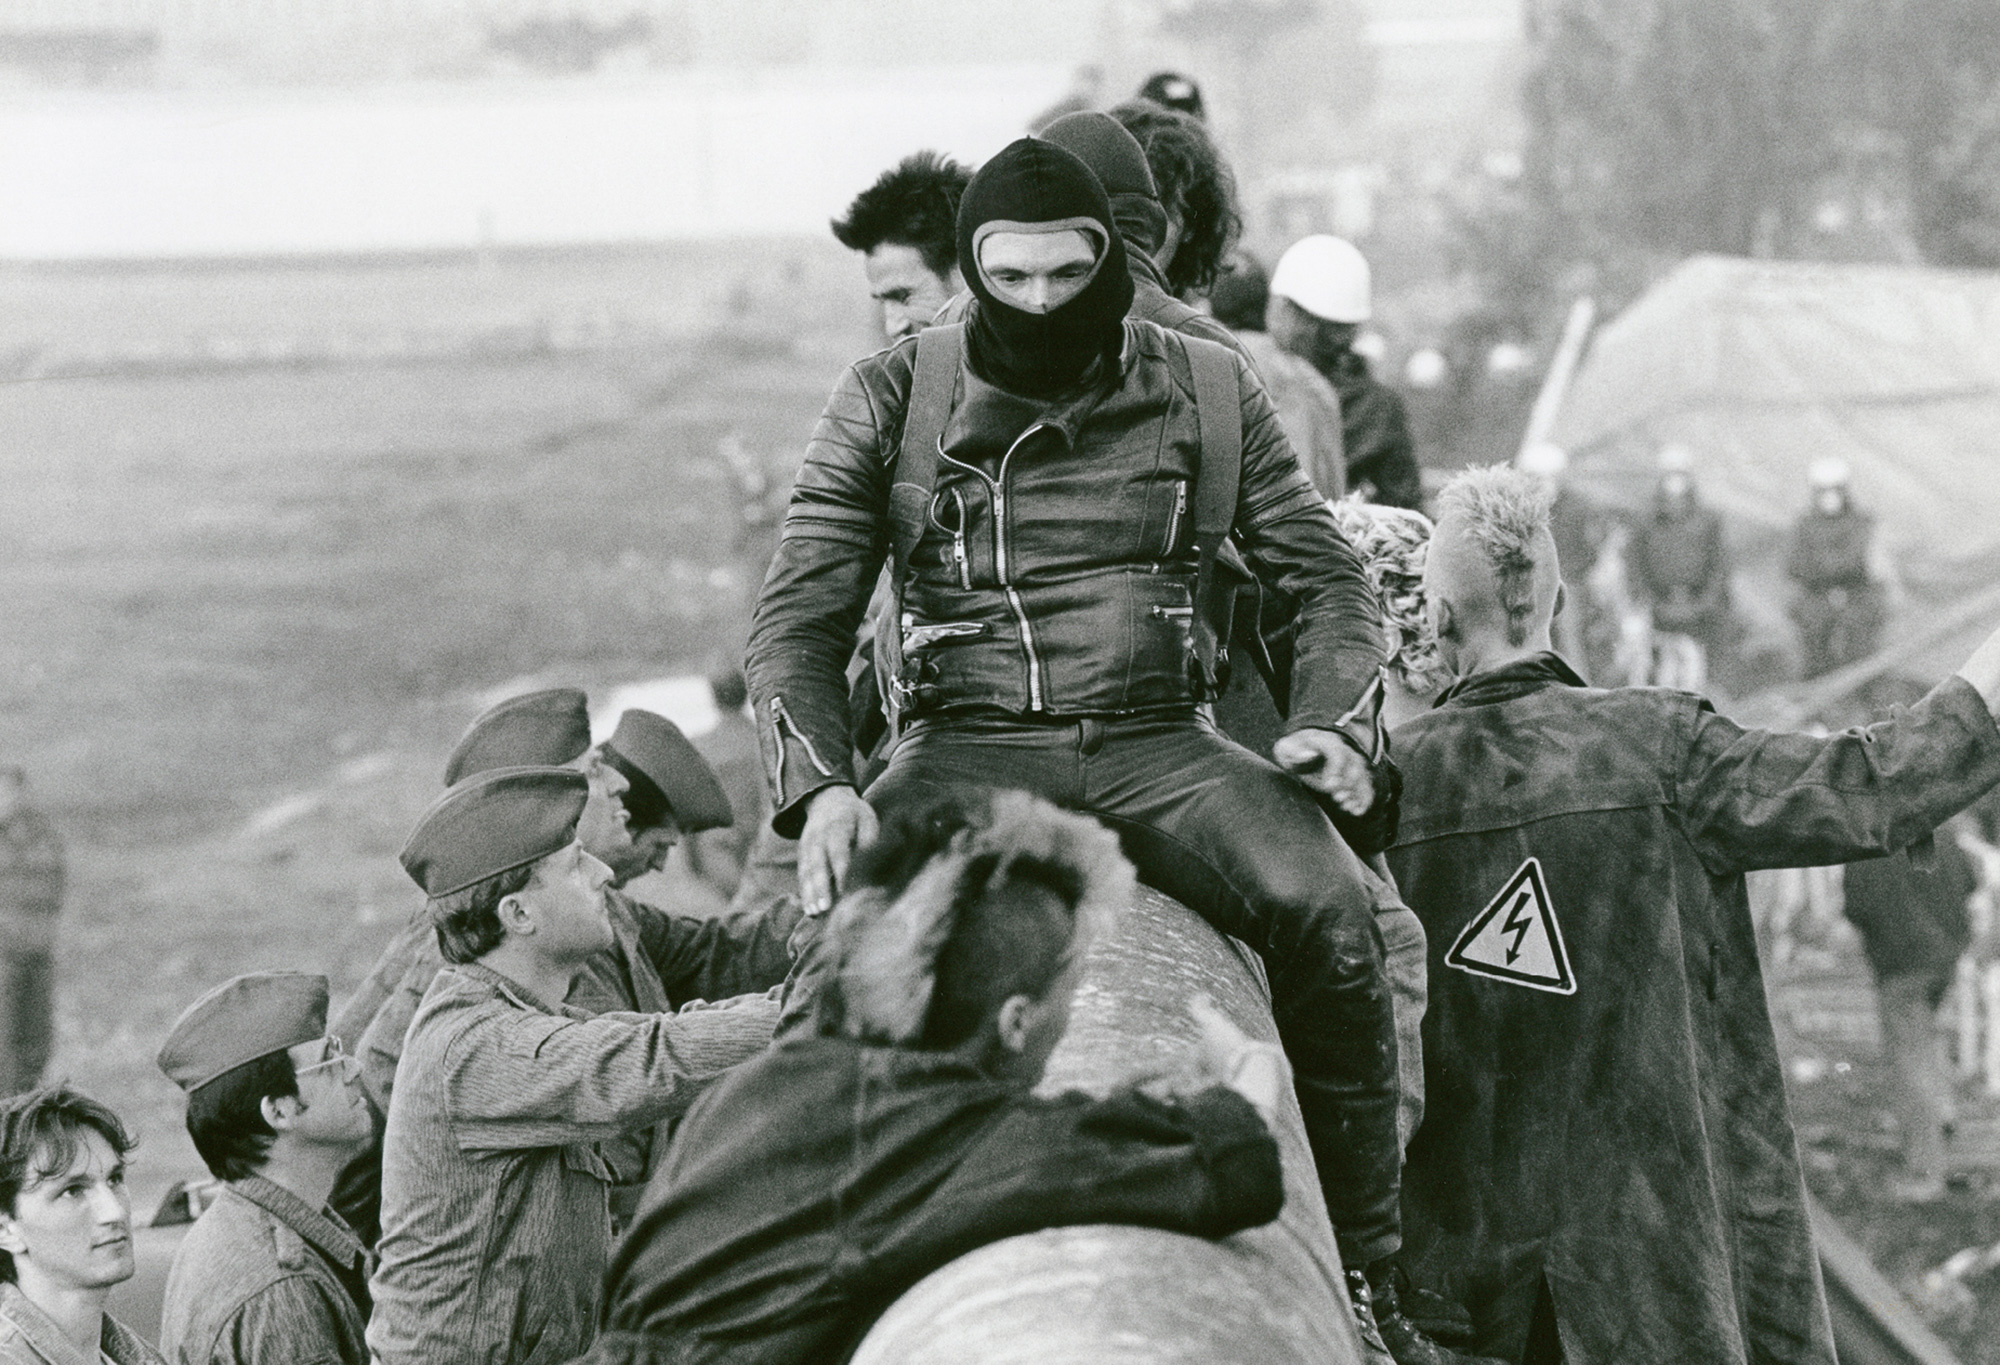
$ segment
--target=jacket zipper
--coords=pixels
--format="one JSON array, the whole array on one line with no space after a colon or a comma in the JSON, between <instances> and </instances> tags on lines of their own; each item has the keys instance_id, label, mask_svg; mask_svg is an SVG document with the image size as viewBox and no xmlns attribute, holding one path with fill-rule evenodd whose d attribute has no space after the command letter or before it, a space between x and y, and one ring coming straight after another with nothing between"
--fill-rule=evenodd
<instances>
[{"instance_id":1,"label":"jacket zipper","mask_svg":"<svg viewBox=\"0 0 2000 1365\"><path fill-rule=\"evenodd\" d=\"M1178 480L1175 484L1175 497L1171 508L1166 539L1167 554L1171 556L1177 545L1179 526L1187 506L1187 482Z\"/></svg>"},{"instance_id":2,"label":"jacket zipper","mask_svg":"<svg viewBox=\"0 0 2000 1365\"><path fill-rule=\"evenodd\" d=\"M787 731L801 744L813 765L822 776L831 777L835 774L821 759L811 741L790 716L781 696L773 696L769 707L774 731L777 739L775 759L773 765L772 789L782 801L784 794L783 780L784 744Z\"/></svg>"},{"instance_id":3,"label":"jacket zipper","mask_svg":"<svg viewBox=\"0 0 2000 1365\"><path fill-rule=\"evenodd\" d=\"M967 513L962 495L955 488L951 494L957 507L958 515L953 534L953 552L962 589L968 590L972 587L965 533Z\"/></svg>"},{"instance_id":4,"label":"jacket zipper","mask_svg":"<svg viewBox=\"0 0 2000 1365\"><path fill-rule=\"evenodd\" d=\"M1011 457L1027 439L1049 423L1035 422L1017 437L1005 453L999 465L997 478L990 478L976 467L950 457L943 449L940 436L939 449L941 458L978 476L993 490L996 575L1016 619L1027 660L1030 710L1038 712L1045 709L1040 676L1040 661L1030 622L1021 598L1011 583L1006 534L1006 505L1005 478Z\"/></svg>"}]
</instances>

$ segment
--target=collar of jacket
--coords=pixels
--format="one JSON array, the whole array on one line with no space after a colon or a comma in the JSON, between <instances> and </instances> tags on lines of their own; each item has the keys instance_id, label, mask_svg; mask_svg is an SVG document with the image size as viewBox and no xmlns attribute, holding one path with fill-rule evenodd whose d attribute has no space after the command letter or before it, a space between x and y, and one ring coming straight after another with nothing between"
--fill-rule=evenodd
<instances>
[{"instance_id":1,"label":"collar of jacket","mask_svg":"<svg viewBox=\"0 0 2000 1365\"><path fill-rule=\"evenodd\" d=\"M1433 703L1434 709L1451 705L1466 706L1500 703L1552 686L1588 687L1588 683L1554 652L1542 652L1506 665L1459 680L1443 691Z\"/></svg>"},{"instance_id":2,"label":"collar of jacket","mask_svg":"<svg viewBox=\"0 0 2000 1365\"><path fill-rule=\"evenodd\" d=\"M477 962L460 964L447 964L447 969L484 985L519 1008L562 1017L585 1019L592 1017L589 1013L564 1004L551 1005L514 980Z\"/></svg>"},{"instance_id":3,"label":"collar of jacket","mask_svg":"<svg viewBox=\"0 0 2000 1365\"><path fill-rule=\"evenodd\" d=\"M98 1352L84 1353L65 1337L53 1319L11 1282L0 1282L0 1315L13 1327L34 1351L51 1365L100 1365L97 1357L100 1353L118 1365L147 1365L160 1358L107 1312L104 1316Z\"/></svg>"},{"instance_id":4,"label":"collar of jacket","mask_svg":"<svg viewBox=\"0 0 2000 1365\"><path fill-rule=\"evenodd\" d=\"M1033 424L1050 428L1073 450L1078 429L1096 405L1128 379L1139 353L1134 323L1128 319L1122 329L1118 376L1115 381L1101 373L1101 365L1073 395L1049 400L1036 400L1015 395L978 375L968 364L961 369L963 389L948 421L942 439L945 449L957 448L971 433L982 431L1004 449Z\"/></svg>"},{"instance_id":5,"label":"collar of jacket","mask_svg":"<svg viewBox=\"0 0 2000 1365\"><path fill-rule=\"evenodd\" d=\"M230 1189L277 1220L314 1248L334 1266L349 1270L367 1269L368 1252L355 1234L332 1212L313 1210L289 1190L263 1177L253 1176L228 1183Z\"/></svg>"}]
</instances>

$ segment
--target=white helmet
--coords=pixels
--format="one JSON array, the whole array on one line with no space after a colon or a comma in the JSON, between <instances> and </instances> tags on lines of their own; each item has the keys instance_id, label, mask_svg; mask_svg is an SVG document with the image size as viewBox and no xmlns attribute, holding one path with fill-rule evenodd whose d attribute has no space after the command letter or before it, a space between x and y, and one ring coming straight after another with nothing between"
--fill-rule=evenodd
<instances>
[{"instance_id":1,"label":"white helmet","mask_svg":"<svg viewBox=\"0 0 2000 1365\"><path fill-rule=\"evenodd\" d=\"M1545 440L1532 443L1520 452L1516 461L1516 467L1525 473L1551 479L1562 477L1568 466L1568 456L1565 448Z\"/></svg>"},{"instance_id":2,"label":"white helmet","mask_svg":"<svg viewBox=\"0 0 2000 1365\"><path fill-rule=\"evenodd\" d=\"M1814 459L1808 467L1808 485L1814 489L1824 489L1844 487L1850 483L1851 471L1847 462L1839 456L1827 456Z\"/></svg>"},{"instance_id":3,"label":"white helmet","mask_svg":"<svg viewBox=\"0 0 2000 1365\"><path fill-rule=\"evenodd\" d=\"M1364 323L1372 317L1371 271L1365 258L1351 243L1330 235L1318 234L1302 238L1283 253L1271 275L1270 293L1285 298L1322 320L1344 323Z\"/></svg>"}]
</instances>

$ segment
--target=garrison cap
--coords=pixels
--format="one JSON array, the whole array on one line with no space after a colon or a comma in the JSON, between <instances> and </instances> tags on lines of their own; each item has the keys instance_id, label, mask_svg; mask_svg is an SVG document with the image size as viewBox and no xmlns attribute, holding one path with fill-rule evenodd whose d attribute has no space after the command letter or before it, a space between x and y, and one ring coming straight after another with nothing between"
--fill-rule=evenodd
<instances>
[{"instance_id":1,"label":"garrison cap","mask_svg":"<svg viewBox=\"0 0 2000 1365\"><path fill-rule=\"evenodd\" d=\"M590 729L585 692L574 688L552 688L511 697L495 705L473 721L448 758L443 779L448 787L472 774L505 766L554 766L571 762L590 748Z\"/></svg>"},{"instance_id":2,"label":"garrison cap","mask_svg":"<svg viewBox=\"0 0 2000 1365\"><path fill-rule=\"evenodd\" d=\"M432 898L448 895L500 874L532 863L571 844L588 796L588 780L580 771L552 766L516 766L480 772L451 787L423 814L399 856L406 873Z\"/></svg>"},{"instance_id":3,"label":"garrison cap","mask_svg":"<svg viewBox=\"0 0 2000 1365\"><path fill-rule=\"evenodd\" d=\"M735 813L713 769L674 723L652 712L634 709L625 711L611 737L601 746L604 757L626 776L632 787L625 800L633 828L640 829L661 823L657 807L663 803L686 833L733 825Z\"/></svg>"},{"instance_id":4,"label":"garrison cap","mask_svg":"<svg viewBox=\"0 0 2000 1365\"><path fill-rule=\"evenodd\" d=\"M325 1036L329 1002L328 980L320 975L285 971L240 975L212 989L187 1008L176 1021L157 1057L159 1068L182 1089L190 1093L234 1069L265 1056Z\"/></svg>"}]
</instances>

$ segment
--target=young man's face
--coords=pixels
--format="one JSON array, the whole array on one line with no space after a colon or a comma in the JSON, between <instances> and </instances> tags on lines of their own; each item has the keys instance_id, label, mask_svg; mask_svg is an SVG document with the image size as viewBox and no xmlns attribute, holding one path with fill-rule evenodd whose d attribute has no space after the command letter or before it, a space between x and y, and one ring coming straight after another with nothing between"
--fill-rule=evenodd
<instances>
[{"instance_id":1,"label":"young man's face","mask_svg":"<svg viewBox=\"0 0 2000 1365\"><path fill-rule=\"evenodd\" d=\"M927 326L940 310L962 287L955 268L942 277L931 270L917 247L885 241L864 255L864 268L873 298L881 305L883 330L892 343Z\"/></svg>"},{"instance_id":2,"label":"young man's face","mask_svg":"<svg viewBox=\"0 0 2000 1365\"><path fill-rule=\"evenodd\" d=\"M610 864L615 886L621 886L637 877L664 868L671 850L681 841L682 832L675 817L669 811L658 825L650 826L633 835L632 856L624 865Z\"/></svg>"},{"instance_id":3,"label":"young man's face","mask_svg":"<svg viewBox=\"0 0 2000 1365\"><path fill-rule=\"evenodd\" d=\"M550 961L560 963L578 963L614 944L603 891L612 878L610 867L584 849L580 842L575 842L538 862L530 883L518 895L531 911L536 929L535 948Z\"/></svg>"},{"instance_id":4,"label":"young man's face","mask_svg":"<svg viewBox=\"0 0 2000 1365\"><path fill-rule=\"evenodd\" d=\"M587 852L615 869L629 863L634 855L634 839L622 798L631 785L624 774L603 759L594 748L582 763L589 785L589 795L577 828L577 838Z\"/></svg>"},{"instance_id":5,"label":"young man's face","mask_svg":"<svg viewBox=\"0 0 2000 1365\"><path fill-rule=\"evenodd\" d=\"M1004 302L1027 313L1049 313L1077 295L1089 281L1098 256L1092 242L1082 230L1033 233L993 232L979 243L979 263L991 288Z\"/></svg>"},{"instance_id":6,"label":"young man's face","mask_svg":"<svg viewBox=\"0 0 2000 1365\"><path fill-rule=\"evenodd\" d=\"M287 1051L295 1070L299 1105L293 1131L301 1137L325 1145L344 1146L366 1142L372 1135L372 1117L359 1082L360 1064L346 1053L339 1039L328 1037L292 1046Z\"/></svg>"},{"instance_id":7,"label":"young man's face","mask_svg":"<svg viewBox=\"0 0 2000 1365\"><path fill-rule=\"evenodd\" d=\"M77 1134L75 1155L67 1170L20 1190L11 1212L0 1212L0 1248L12 1253L21 1287L32 1296L36 1286L67 1291L110 1287L131 1278L134 1268L130 1221L130 1198L125 1188L125 1161L96 1129L85 1128Z\"/></svg>"}]
</instances>

